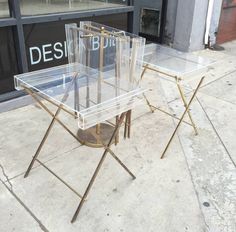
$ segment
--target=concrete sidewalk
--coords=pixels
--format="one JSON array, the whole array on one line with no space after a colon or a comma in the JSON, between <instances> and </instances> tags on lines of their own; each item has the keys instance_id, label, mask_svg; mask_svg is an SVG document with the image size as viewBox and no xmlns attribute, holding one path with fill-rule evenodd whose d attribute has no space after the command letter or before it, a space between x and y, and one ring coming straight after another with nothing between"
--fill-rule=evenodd
<instances>
[{"instance_id":1,"label":"concrete sidewalk","mask_svg":"<svg viewBox=\"0 0 236 232\"><path fill-rule=\"evenodd\" d=\"M75 231L88 232L104 232L108 231L115 232L182 232L186 231L197 232L203 231L220 232L236 232L236 142L236 41L224 45L226 51L218 52L206 50L197 53L207 57L213 57L218 60L217 65L211 69L198 95L192 106L192 113L199 130L199 135L195 136L191 127L183 124L163 160L158 159L164 148L173 129L173 120L160 112L150 113L145 103L137 108L133 113L132 135L130 140L121 141L113 150L136 175L136 180L132 180L109 155L83 207L77 220L73 225L69 222L79 202L79 198L45 169L36 164L28 178L24 179L23 175L50 121L50 117L35 104L6 112L0 113L0 231L6 232L11 231L23 232L30 231L71 232ZM40 155L42 161L77 190L82 193L102 153L102 149L93 149L81 146L69 135L61 129L60 125L56 125ZM144 77L144 82L147 87L156 89L147 94L151 101L164 107L167 100L170 110L181 113L184 109L172 85L168 82L155 78L155 73L150 72ZM66 115L61 116L76 132L76 122L72 122ZM196 84L193 80L186 89L188 91ZM2 108L15 103L10 102L0 105ZM164 99L160 83L166 93Z\"/></svg>"}]
</instances>

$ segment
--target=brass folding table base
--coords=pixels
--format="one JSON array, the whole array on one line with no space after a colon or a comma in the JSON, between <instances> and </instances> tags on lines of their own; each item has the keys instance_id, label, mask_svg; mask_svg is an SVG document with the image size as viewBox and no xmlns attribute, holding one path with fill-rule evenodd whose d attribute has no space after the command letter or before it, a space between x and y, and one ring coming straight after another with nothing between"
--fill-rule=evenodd
<instances>
[{"instance_id":1,"label":"brass folding table base","mask_svg":"<svg viewBox=\"0 0 236 232\"><path fill-rule=\"evenodd\" d=\"M127 137L130 138L131 130L131 112L133 111L129 110L126 115L125 119L124 134L124 138L126 139Z\"/></svg>"},{"instance_id":2,"label":"brass folding table base","mask_svg":"<svg viewBox=\"0 0 236 232\"><path fill-rule=\"evenodd\" d=\"M185 110L182 115L177 125L168 142L161 156L161 159L163 159L166 152L174 137L177 132L178 129L183 121L183 120L185 116L189 111L189 109L194 99L195 98L198 91L205 77L202 77L195 90L190 100L186 106L185 104Z\"/></svg>"},{"instance_id":3,"label":"brass folding table base","mask_svg":"<svg viewBox=\"0 0 236 232\"><path fill-rule=\"evenodd\" d=\"M79 137L72 132L58 117L60 112L63 108L62 104L58 106L55 114L44 104L40 101L39 97L42 97L38 93L34 92L30 89L24 86L25 91L32 96L39 105L47 112L53 117L46 132L35 154L32 159L24 176L26 178L29 174L35 162L36 161L45 168L77 195L81 198L80 202L72 218L71 222L73 223L76 219L88 195L97 176L108 153L113 157L130 176L134 179L136 178L135 176L127 167L115 154L110 147L114 143L118 136L119 130L125 118L127 120L125 123L125 127L127 127L128 132L125 132L125 135L130 133L130 124L128 124L131 120L131 111L125 112L120 115L116 117L116 123L114 127L107 124L100 124L100 132L102 128L103 130L109 132L109 138L103 134L101 138L99 134L94 134L95 128L90 130L92 139L86 144L95 147L103 147L104 151L100 160L89 182L84 194L80 194L69 185L38 159L40 152L48 137L56 121L70 134L78 141L81 142L81 139L86 139L85 135L90 136L88 135L89 129L83 135L80 130L78 133ZM63 98L63 102L67 100L70 85ZM81 143L86 146L85 140ZM74 113L69 113L74 117ZM105 141L102 140L105 139Z\"/></svg>"},{"instance_id":4,"label":"brass folding table base","mask_svg":"<svg viewBox=\"0 0 236 232\"><path fill-rule=\"evenodd\" d=\"M151 104L147 98L145 94L143 94L144 98L152 113L156 110L158 110L174 118L175 119L179 120L179 121L167 144L160 158L164 158L164 156L174 137L177 132L178 128L180 127L181 123L184 123L189 125L193 127L196 136L198 133L196 126L194 122L190 111L190 107L192 103L192 102L196 96L197 93L205 77L203 76L200 80L197 86L194 91L192 96L189 102L188 103L184 95L184 91L183 91L181 86L179 82L180 82L181 78L159 71L158 70L148 66L148 64L144 66L144 69L141 75L141 79L143 79L143 77L147 69L148 69L155 72L160 73L169 77L174 78L180 95L182 101L185 108L185 110L180 118L162 109ZM187 113L190 120L190 123L184 120L184 118Z\"/></svg>"},{"instance_id":5,"label":"brass folding table base","mask_svg":"<svg viewBox=\"0 0 236 232\"><path fill-rule=\"evenodd\" d=\"M101 123L100 126L100 130L98 135L97 132L97 127L96 125L86 130L79 129L77 133L77 137L81 144L91 147L96 148L100 148L104 147L104 144L108 144L109 141L113 133L115 127L109 124L105 123ZM115 143L115 139L113 139L112 144Z\"/></svg>"}]
</instances>

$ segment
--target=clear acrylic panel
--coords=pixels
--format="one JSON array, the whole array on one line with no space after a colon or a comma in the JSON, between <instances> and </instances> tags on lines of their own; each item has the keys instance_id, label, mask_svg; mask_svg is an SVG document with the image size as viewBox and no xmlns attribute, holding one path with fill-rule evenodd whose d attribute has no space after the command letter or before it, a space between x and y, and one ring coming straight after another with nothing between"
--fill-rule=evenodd
<instances>
[{"instance_id":1,"label":"clear acrylic panel","mask_svg":"<svg viewBox=\"0 0 236 232\"><path fill-rule=\"evenodd\" d=\"M104 72L103 74L104 82L100 78L101 74L98 70L92 69L77 63L78 64L70 64L28 73L16 75L14 78L15 82L15 88L18 90L23 90L27 88L31 89L39 95L41 95L62 106L73 112L77 112L78 116L78 126L82 129L86 129L99 123L112 118L122 113L131 109L140 103L142 94L144 90L138 87L130 89L129 82L123 81L118 87L116 78L108 72Z\"/></svg>"},{"instance_id":2,"label":"clear acrylic panel","mask_svg":"<svg viewBox=\"0 0 236 232\"><path fill-rule=\"evenodd\" d=\"M112 36L106 33L104 29L100 32L78 28L76 24L66 25L66 32L68 47L68 52L69 64L15 76L15 86L18 90L30 88L47 98L72 111L77 112L79 128L86 129L104 121L112 118L131 109L142 100L143 89L139 87L139 82L141 69L137 73L137 69L142 66L142 59L144 52L144 39L137 37L133 38L130 36ZM131 40L135 40L132 45Z\"/></svg>"},{"instance_id":3,"label":"clear acrylic panel","mask_svg":"<svg viewBox=\"0 0 236 232\"><path fill-rule=\"evenodd\" d=\"M78 62L92 68L102 71L106 71L110 70L117 78L119 80L125 79L134 84L139 82L143 66L143 58L145 46L145 39L136 35L127 32L90 21L82 21L80 24L80 28L78 29L76 24L70 24L66 25L67 42L69 63Z\"/></svg>"},{"instance_id":4,"label":"clear acrylic panel","mask_svg":"<svg viewBox=\"0 0 236 232\"><path fill-rule=\"evenodd\" d=\"M181 77L183 78L197 75L202 74L207 71L209 66L217 61L189 53L182 52L169 47L164 46L157 44L150 44L145 47L144 63L149 65L153 67L162 72L164 72L174 76Z\"/></svg>"}]
</instances>

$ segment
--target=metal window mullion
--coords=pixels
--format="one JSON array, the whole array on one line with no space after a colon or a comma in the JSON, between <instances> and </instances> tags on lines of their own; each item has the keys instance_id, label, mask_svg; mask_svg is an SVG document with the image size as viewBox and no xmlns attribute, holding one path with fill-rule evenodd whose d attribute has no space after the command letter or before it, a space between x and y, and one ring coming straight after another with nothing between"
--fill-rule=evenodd
<instances>
[{"instance_id":1,"label":"metal window mullion","mask_svg":"<svg viewBox=\"0 0 236 232\"><path fill-rule=\"evenodd\" d=\"M134 21L133 23L134 19L134 15L133 10L132 12L128 12L127 21L127 26L128 32L133 33L133 25Z\"/></svg>"},{"instance_id":2,"label":"metal window mullion","mask_svg":"<svg viewBox=\"0 0 236 232\"><path fill-rule=\"evenodd\" d=\"M9 6L10 16L16 19L16 30L14 31L15 35L16 43L16 49L18 61L20 72L28 72L28 65L26 53L25 42L23 27L20 9L20 1L18 0L9 0Z\"/></svg>"},{"instance_id":3,"label":"metal window mullion","mask_svg":"<svg viewBox=\"0 0 236 232\"><path fill-rule=\"evenodd\" d=\"M0 27L3 27L12 26L16 25L16 19L14 18L2 18L4 19L0 19Z\"/></svg>"},{"instance_id":4,"label":"metal window mullion","mask_svg":"<svg viewBox=\"0 0 236 232\"><path fill-rule=\"evenodd\" d=\"M133 6L126 6L122 7L115 7L107 9L88 10L84 11L76 11L68 12L54 13L38 15L30 16L25 16L21 18L22 22L22 24L43 23L59 21L66 20L76 19L92 17L103 16L112 14L116 14L133 12L134 8Z\"/></svg>"}]
</instances>

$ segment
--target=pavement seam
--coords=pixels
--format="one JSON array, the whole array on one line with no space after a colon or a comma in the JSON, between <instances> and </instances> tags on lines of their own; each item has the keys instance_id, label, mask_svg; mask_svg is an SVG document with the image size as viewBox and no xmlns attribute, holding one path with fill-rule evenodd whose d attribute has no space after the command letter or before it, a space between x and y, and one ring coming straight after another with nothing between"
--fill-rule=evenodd
<instances>
[{"instance_id":1,"label":"pavement seam","mask_svg":"<svg viewBox=\"0 0 236 232\"><path fill-rule=\"evenodd\" d=\"M201 203L199 197L198 191L196 190L196 186L193 179L194 179L192 175L190 167L188 163L187 156L184 150L183 144L182 144L180 136L178 132L177 133L178 141L179 141L181 149L184 155L186 164L190 177L193 187L195 193L197 198L197 200L201 214L203 218L203 220L208 231L210 232L210 228L206 221L206 219L204 213L202 209Z\"/></svg>"},{"instance_id":2,"label":"pavement seam","mask_svg":"<svg viewBox=\"0 0 236 232\"><path fill-rule=\"evenodd\" d=\"M205 216L203 212L199 198L198 191L197 193L196 187L193 180L193 176L192 176L190 168L188 164L187 157L185 152L181 141L180 138L178 131L177 132L176 134L180 145L180 146L184 156L185 162L186 165L190 176L190 179L192 183L194 191L196 195L197 200L199 207L199 209L201 213L205 226L208 232L210 232L210 230L209 226L206 221L205 218ZM169 101L168 103L167 98L165 94L164 96L164 101L166 102L167 106L169 109L170 110L171 110L169 105ZM175 128L176 126L176 124L174 119L172 117L172 124L173 124Z\"/></svg>"},{"instance_id":3,"label":"pavement seam","mask_svg":"<svg viewBox=\"0 0 236 232\"><path fill-rule=\"evenodd\" d=\"M0 167L2 171L3 175L6 179L5 181L1 179L0 180L0 181L11 194L30 215L36 221L43 232L49 232L49 231L42 223L34 214L24 203L17 195L13 190L13 186L11 182L11 180L12 180L24 174L26 172L23 172L11 178L9 178L5 171L3 166L0 163ZM62 153L49 159L43 163L47 163L70 152L77 149L78 148L82 146L81 144L79 145L74 147L69 150ZM33 169L39 168L42 165L39 165L32 168ZM8 182L9 186L7 184Z\"/></svg>"},{"instance_id":4,"label":"pavement seam","mask_svg":"<svg viewBox=\"0 0 236 232\"><path fill-rule=\"evenodd\" d=\"M180 136L178 132L177 133L178 138L181 148L181 149L185 157L185 159L190 176L192 184L193 184L194 190L197 197L197 199L201 213L202 216L206 227L209 232L210 230L210 226L207 224L203 209L200 202L199 195L197 191L196 186L194 183L194 179L191 173L191 170L188 164L187 156L184 150L183 144L182 144ZM200 102L196 95L196 100L197 100L199 104L206 116L212 127L220 142L224 148L229 157L231 161L234 165L235 167L235 163L232 158L224 143L210 119L203 106ZM202 88L203 88L207 85L219 80L220 79L225 77L235 72L236 72L236 70L235 70L230 73L228 73L215 80L211 82L206 84L206 85L201 87ZM175 102L176 101L180 99L181 98L177 98L167 102L169 101L166 101L169 108L169 103ZM184 94L186 94L186 95L191 93L193 90L191 91L189 87L185 86L185 87L188 92ZM173 124L175 125L175 121L172 119ZM236 104L230 103L234 105ZM218 99L221 100L223 99ZM209 94L208 96L210 96ZM227 102L226 100L225 102ZM166 100L166 97L165 98Z\"/></svg>"},{"instance_id":5,"label":"pavement seam","mask_svg":"<svg viewBox=\"0 0 236 232\"><path fill-rule=\"evenodd\" d=\"M52 161L53 160L66 154L77 149L78 148L82 146L81 144L77 146L76 146L69 150L59 154L43 162L45 164ZM16 178L25 174L25 170L24 172L22 172L8 179L10 181ZM42 166L39 164L35 164L34 167L33 166L31 170L33 170Z\"/></svg>"},{"instance_id":6,"label":"pavement seam","mask_svg":"<svg viewBox=\"0 0 236 232\"><path fill-rule=\"evenodd\" d=\"M229 104L231 104L235 106L236 104L236 103L231 102L221 98L208 94L200 91L201 94L214 98L221 101L225 102Z\"/></svg>"},{"instance_id":7,"label":"pavement seam","mask_svg":"<svg viewBox=\"0 0 236 232\"><path fill-rule=\"evenodd\" d=\"M236 166L236 164L230 154L230 153L227 148L219 134L215 127L206 111L203 106L198 97L196 97L197 100L203 111L207 118L207 119L210 123L213 129L221 143L225 150L229 158L234 166L235 168Z\"/></svg>"},{"instance_id":8,"label":"pavement seam","mask_svg":"<svg viewBox=\"0 0 236 232\"><path fill-rule=\"evenodd\" d=\"M232 71L227 73L222 76L221 76L218 78L205 84L204 86L204 84L199 88L201 89L219 80L223 78L236 72L236 70L234 70Z\"/></svg>"},{"instance_id":9,"label":"pavement seam","mask_svg":"<svg viewBox=\"0 0 236 232\"><path fill-rule=\"evenodd\" d=\"M3 164L2 166L0 162L0 167L2 171L3 176L7 179L3 182L7 182L9 184L11 191L13 188L12 183L11 183L9 178L5 171L4 166L3 168Z\"/></svg>"},{"instance_id":10,"label":"pavement seam","mask_svg":"<svg viewBox=\"0 0 236 232\"><path fill-rule=\"evenodd\" d=\"M11 194L17 201L26 211L28 213L29 213L30 216L36 221L43 232L49 232L49 231L42 223L33 213L23 202L14 192L13 189L9 188L9 185L8 187L4 181L1 178L0 181ZM12 188L12 185L11 186Z\"/></svg>"},{"instance_id":11,"label":"pavement seam","mask_svg":"<svg viewBox=\"0 0 236 232\"><path fill-rule=\"evenodd\" d=\"M202 216L203 220L208 232L210 232L210 230L209 226L206 221L205 218L205 216L203 212L199 198L198 191L197 193L196 187L194 183L193 178L191 171L191 170L188 163L186 154L184 150L183 145L181 141L179 133L177 132L176 134L182 151L185 158L185 162L190 176L190 179L192 183L195 194L197 198L198 205ZM172 122L175 127L176 125L174 119L172 119Z\"/></svg>"}]
</instances>

